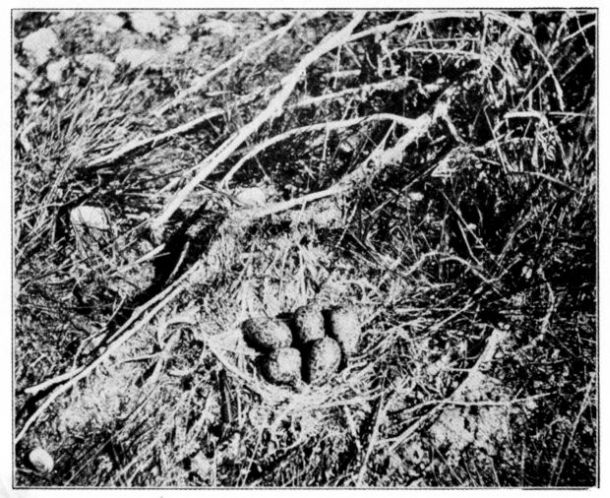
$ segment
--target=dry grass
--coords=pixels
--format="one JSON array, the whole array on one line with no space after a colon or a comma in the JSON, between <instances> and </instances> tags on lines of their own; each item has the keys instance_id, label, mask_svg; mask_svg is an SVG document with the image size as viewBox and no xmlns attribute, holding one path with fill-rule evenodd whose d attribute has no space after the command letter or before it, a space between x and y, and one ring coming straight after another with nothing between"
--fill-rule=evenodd
<instances>
[{"instance_id":1,"label":"dry grass","mask_svg":"<svg viewBox=\"0 0 610 498\"><path fill-rule=\"evenodd\" d=\"M16 61L28 68L19 40L35 29L50 25L58 34L70 65L61 83L49 83L40 67L28 83L15 76L15 271L19 289L15 304L16 485L25 486L593 486L596 482L597 421L596 238L596 13L575 10L550 12L370 12L357 19L351 13L297 14L278 19L256 12L204 12L189 29L189 50L135 70L121 65L106 79L86 72L77 60L80 53L100 53L112 58L124 47L153 48L161 53L180 26L172 13L161 14L167 32L156 40L126 28L104 36L96 32L105 14L81 12L65 20L43 12L26 14L15 22ZM257 355L244 344L238 325L254 313L285 314L315 298L320 304L354 303L364 329L358 356L326 385L296 391L268 384L259 374ZM113 219L113 238L90 255L79 251L68 213L79 204L105 207ZM39 444L56 457L55 471L43 476L27 467L27 451ZM263 189L269 203L255 210L240 204L235 194L252 185ZM231 33L210 33L210 20L225 20L238 28Z\"/></svg>"}]
</instances>

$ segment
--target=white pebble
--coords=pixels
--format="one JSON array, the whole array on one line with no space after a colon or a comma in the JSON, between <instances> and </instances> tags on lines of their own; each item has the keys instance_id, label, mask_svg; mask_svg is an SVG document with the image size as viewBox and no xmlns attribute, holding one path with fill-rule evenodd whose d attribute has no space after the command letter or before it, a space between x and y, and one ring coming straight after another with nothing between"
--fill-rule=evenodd
<instances>
[{"instance_id":1,"label":"white pebble","mask_svg":"<svg viewBox=\"0 0 610 498\"><path fill-rule=\"evenodd\" d=\"M312 220L318 227L323 228L328 228L332 227L336 225L340 222L342 217L342 212L336 205L332 204L320 210L316 210L312 215Z\"/></svg>"},{"instance_id":2,"label":"white pebble","mask_svg":"<svg viewBox=\"0 0 610 498\"><path fill-rule=\"evenodd\" d=\"M267 15L267 20L272 26L274 25L283 23L287 18L288 17L286 13L281 11L273 11Z\"/></svg>"},{"instance_id":3,"label":"white pebble","mask_svg":"<svg viewBox=\"0 0 610 498\"><path fill-rule=\"evenodd\" d=\"M211 20L206 22L202 26L203 29L209 31L213 35L219 36L234 37L236 33L235 25L227 21L219 20Z\"/></svg>"},{"instance_id":4,"label":"white pebble","mask_svg":"<svg viewBox=\"0 0 610 498\"><path fill-rule=\"evenodd\" d=\"M47 73L47 78L50 82L55 83L59 83L62 81L63 77L65 71L69 65L69 60L65 58L59 59L61 60L51 62L48 64L46 69Z\"/></svg>"},{"instance_id":5,"label":"white pebble","mask_svg":"<svg viewBox=\"0 0 610 498\"><path fill-rule=\"evenodd\" d=\"M84 256L99 252L100 248L104 246L112 241L113 233L111 226L109 213L105 209L92 206L80 206L70 211L70 221L74 232L76 247L80 254Z\"/></svg>"},{"instance_id":6,"label":"white pebble","mask_svg":"<svg viewBox=\"0 0 610 498\"><path fill-rule=\"evenodd\" d=\"M38 447L30 452L29 456L29 460L32 466L38 471L44 473L49 473L53 470L54 466L54 461L51 455L45 450L39 447Z\"/></svg>"},{"instance_id":7,"label":"white pebble","mask_svg":"<svg viewBox=\"0 0 610 498\"><path fill-rule=\"evenodd\" d=\"M178 36L174 38L168 42L167 49L168 53L175 55L176 54L182 53L188 50L190 44L191 38L187 34L182 36Z\"/></svg>"},{"instance_id":8,"label":"white pebble","mask_svg":"<svg viewBox=\"0 0 610 498\"><path fill-rule=\"evenodd\" d=\"M114 14L108 14L102 19L102 23L94 29L101 34L109 33L113 33L121 29L124 25L125 21L121 16Z\"/></svg>"},{"instance_id":9,"label":"white pebble","mask_svg":"<svg viewBox=\"0 0 610 498\"><path fill-rule=\"evenodd\" d=\"M266 194L261 188L257 187L252 187L241 190L236 196L238 201L244 204L252 206L263 205L266 201Z\"/></svg>"},{"instance_id":10,"label":"white pebble","mask_svg":"<svg viewBox=\"0 0 610 498\"><path fill-rule=\"evenodd\" d=\"M50 57L52 51L59 51L59 40L51 28L43 28L30 34L23 39L22 46L29 59L33 61L37 65L43 65Z\"/></svg>"},{"instance_id":11,"label":"white pebble","mask_svg":"<svg viewBox=\"0 0 610 498\"><path fill-rule=\"evenodd\" d=\"M177 23L182 28L186 28L197 23L201 11L185 10L176 11L174 15Z\"/></svg>"},{"instance_id":12,"label":"white pebble","mask_svg":"<svg viewBox=\"0 0 610 498\"><path fill-rule=\"evenodd\" d=\"M160 16L154 12L146 11L141 12L135 12L130 14L130 17L133 28L142 35L151 35L157 38L161 37L164 33L165 29L162 25Z\"/></svg>"},{"instance_id":13,"label":"white pebble","mask_svg":"<svg viewBox=\"0 0 610 498\"><path fill-rule=\"evenodd\" d=\"M83 205L75 208L70 212L70 222L77 230L79 227L104 231L110 230L111 227L110 222L110 217L108 213L105 209L99 207Z\"/></svg>"}]
</instances>

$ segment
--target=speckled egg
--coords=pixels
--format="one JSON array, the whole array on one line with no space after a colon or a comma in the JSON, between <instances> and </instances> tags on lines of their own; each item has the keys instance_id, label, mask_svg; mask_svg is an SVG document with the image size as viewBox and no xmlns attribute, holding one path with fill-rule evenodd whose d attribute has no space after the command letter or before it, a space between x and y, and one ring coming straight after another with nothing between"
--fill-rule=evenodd
<instances>
[{"instance_id":1,"label":"speckled egg","mask_svg":"<svg viewBox=\"0 0 610 498\"><path fill-rule=\"evenodd\" d=\"M347 359L356 354L358 349L358 344L361 333L361 327L356 312L352 307L336 307L329 312L330 324L330 333L335 340L339 343L342 352Z\"/></svg>"},{"instance_id":2,"label":"speckled egg","mask_svg":"<svg viewBox=\"0 0 610 498\"><path fill-rule=\"evenodd\" d=\"M337 371L341 361L341 350L339 344L333 339L329 337L322 337L324 338L313 341L307 349L304 367L304 378L306 382L313 383L320 383L328 379L331 375Z\"/></svg>"},{"instance_id":3,"label":"speckled egg","mask_svg":"<svg viewBox=\"0 0 610 498\"><path fill-rule=\"evenodd\" d=\"M271 351L263 360L262 367L262 372L265 378L270 382L276 384L293 384L299 381L301 377L302 360L300 352L297 349L285 347Z\"/></svg>"},{"instance_id":4,"label":"speckled egg","mask_svg":"<svg viewBox=\"0 0 610 498\"><path fill-rule=\"evenodd\" d=\"M320 308L314 305L308 305L297 308L294 313L295 331L295 342L300 345L305 345L311 341L323 338L325 334L324 325L324 318L320 309Z\"/></svg>"},{"instance_id":5,"label":"speckled egg","mask_svg":"<svg viewBox=\"0 0 610 498\"><path fill-rule=\"evenodd\" d=\"M291 346L292 340L292 335L290 329L286 323L280 320L266 317L259 317L255 318L251 318L243 322L242 327L244 337L247 343L253 347L260 350L267 351Z\"/></svg>"}]
</instances>

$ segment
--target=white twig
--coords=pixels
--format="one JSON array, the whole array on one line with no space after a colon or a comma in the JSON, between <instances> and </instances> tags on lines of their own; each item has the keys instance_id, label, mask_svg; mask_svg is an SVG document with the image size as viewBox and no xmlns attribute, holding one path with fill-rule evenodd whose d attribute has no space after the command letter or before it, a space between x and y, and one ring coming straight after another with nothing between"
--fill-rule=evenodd
<instances>
[{"instance_id":1,"label":"white twig","mask_svg":"<svg viewBox=\"0 0 610 498\"><path fill-rule=\"evenodd\" d=\"M417 79L406 75L388 80L345 89L335 92L312 97L305 98L293 105L288 107L291 109L312 106L330 100L335 100L348 95L359 93L365 95L379 90L396 91L403 89L411 82L421 82Z\"/></svg>"},{"instance_id":2,"label":"white twig","mask_svg":"<svg viewBox=\"0 0 610 498\"><path fill-rule=\"evenodd\" d=\"M269 103L267 107L253 120L248 123L222 145L218 151L202 161L197 167L197 173L171 200L157 217L152 221L151 228L153 233L158 232L197 186L203 181L244 142L266 122L281 114L284 105L308 67L318 60L321 56L345 43L352 31L361 21L364 16L364 12L357 12L348 25L333 35L326 38L300 61L292 72L282 80L282 87Z\"/></svg>"},{"instance_id":3,"label":"white twig","mask_svg":"<svg viewBox=\"0 0 610 498\"><path fill-rule=\"evenodd\" d=\"M271 138L257 145L253 148L234 165L221 181L219 187L227 186L235 174L244 164L264 150L275 144L285 140L296 135L322 130L326 132L334 130L343 129L373 121L378 121L389 120L406 127L411 127L415 120L403 117L399 115L387 113L381 113L368 116L342 120L324 122L292 129Z\"/></svg>"},{"instance_id":4,"label":"white twig","mask_svg":"<svg viewBox=\"0 0 610 498\"><path fill-rule=\"evenodd\" d=\"M172 138L189 132L207 122L225 115L225 109L215 109L175 127L150 137L135 139L96 159L87 164L85 168L94 168L108 166L125 156L146 147L153 147ZM313 97L309 97L289 106L288 109L296 109L313 106L324 102L338 99L356 93L364 95L380 90L397 91L404 88L411 82L420 80L410 77L402 76L390 80L349 88L336 92ZM251 103L263 94L272 91L277 85L270 87L259 88L237 99L231 105L240 106Z\"/></svg>"}]
</instances>

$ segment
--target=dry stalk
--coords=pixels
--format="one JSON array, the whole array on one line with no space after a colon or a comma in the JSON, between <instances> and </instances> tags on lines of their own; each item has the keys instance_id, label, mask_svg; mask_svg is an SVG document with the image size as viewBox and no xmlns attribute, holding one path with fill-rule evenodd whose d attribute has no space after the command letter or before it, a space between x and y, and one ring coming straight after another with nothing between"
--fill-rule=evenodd
<instances>
[{"instance_id":1,"label":"dry stalk","mask_svg":"<svg viewBox=\"0 0 610 498\"><path fill-rule=\"evenodd\" d=\"M248 161L264 150L275 144L297 135L323 130L326 132L341 129L347 128L367 123L373 121L380 121L389 120L406 127L412 127L414 120L395 114L385 113L381 113L363 117L359 117L350 119L331 121L295 128L275 136L263 142L252 148L250 152L241 158L231 169L220 182L220 187L227 186L237 171Z\"/></svg>"},{"instance_id":2,"label":"dry stalk","mask_svg":"<svg viewBox=\"0 0 610 498\"><path fill-rule=\"evenodd\" d=\"M344 28L332 35L327 37L301 60L292 72L282 80L282 86L266 107L255 119L248 123L237 133L231 137L215 152L202 161L197 167L197 173L171 200L151 223L152 233L158 233L173 214L199 184L203 181L242 144L265 123L281 114L285 103L309 66L310 66L322 56L346 43L351 33L364 17L364 12L358 12L350 22Z\"/></svg>"},{"instance_id":3,"label":"dry stalk","mask_svg":"<svg viewBox=\"0 0 610 498\"><path fill-rule=\"evenodd\" d=\"M385 419L388 405L384 401L383 397L381 397L378 402L378 407L372 431L365 455L362 460L356 481L356 486L360 487L364 485L368 461L379 439L380 426Z\"/></svg>"},{"instance_id":4,"label":"dry stalk","mask_svg":"<svg viewBox=\"0 0 610 498\"><path fill-rule=\"evenodd\" d=\"M107 166L112 164L124 157L146 147L153 147L174 137L180 135L187 133L205 123L211 120L219 117L225 114L225 109L215 109L174 128L147 138L135 139L105 155L94 160L87 164L85 168L95 168ZM251 102L257 98L260 94L262 90L258 90L241 98L237 101L237 105L243 105Z\"/></svg>"},{"instance_id":5,"label":"dry stalk","mask_svg":"<svg viewBox=\"0 0 610 498\"><path fill-rule=\"evenodd\" d=\"M109 167L123 157L147 147L154 147L170 139L187 133L207 122L225 115L225 109L214 109L183 124L152 136L139 139L135 139L92 161L84 167L88 168ZM368 84L314 97L309 97L289 106L288 109L296 109L313 106L329 101L336 100L354 94L367 95L373 92L382 90L393 91L398 91L406 87L409 83L420 80L406 76L402 76L390 80ZM232 105L241 106L250 104L262 95L278 88L278 84L271 87L258 88L234 101Z\"/></svg>"}]
</instances>

